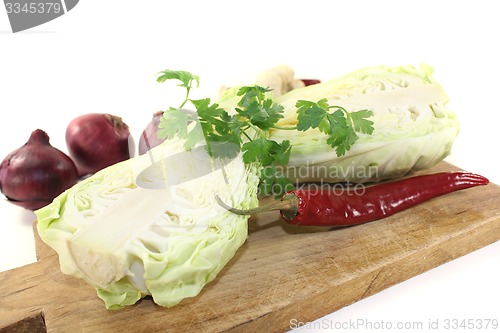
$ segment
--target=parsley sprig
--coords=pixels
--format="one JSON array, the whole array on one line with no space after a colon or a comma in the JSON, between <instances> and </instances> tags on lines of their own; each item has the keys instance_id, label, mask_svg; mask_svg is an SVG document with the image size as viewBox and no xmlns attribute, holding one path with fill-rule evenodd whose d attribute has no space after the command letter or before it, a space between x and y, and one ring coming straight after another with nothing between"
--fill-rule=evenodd
<instances>
[{"instance_id":1,"label":"parsley sprig","mask_svg":"<svg viewBox=\"0 0 500 333\"><path fill-rule=\"evenodd\" d=\"M328 136L327 142L331 147L336 149L337 156L342 156L349 150L359 137L356 132L360 132L368 134L373 134L373 122L367 119L374 113L366 109L353 112L349 112L340 106L332 106L328 104L328 100L325 98L315 102L300 100L296 102L297 111L297 130L301 131L305 131L311 128L317 128ZM330 112L333 108L334 112Z\"/></svg>"},{"instance_id":2,"label":"parsley sprig","mask_svg":"<svg viewBox=\"0 0 500 333\"><path fill-rule=\"evenodd\" d=\"M292 147L289 139L279 142L269 139L269 129L306 131L311 128L317 128L327 135L327 143L335 149L338 156L344 155L358 139L357 132L369 134L373 132L373 122L367 119L373 114L368 110L350 112L339 106L330 106L326 98L315 102L300 100L296 103L298 116L296 126L279 127L277 123L283 116L284 108L270 97L270 88L258 86L245 86L238 89L237 96L241 97L235 108L235 113L231 114L208 98L202 99L191 99L189 95L192 88L199 85L199 77L185 71L166 70L159 73L157 81L178 80L180 86L186 89L185 98L180 107L176 108L171 107L165 111L159 125L158 137L170 139L176 136L185 139L185 149L190 150L201 140L206 140L209 155L215 157L235 157L238 153L243 152L243 160L245 164L260 163L261 169L259 190L262 195L274 194L280 196L287 191L293 189L293 183L279 171L279 167L288 163ZM197 113L188 113L181 109L189 102L195 107Z\"/></svg>"}]
</instances>

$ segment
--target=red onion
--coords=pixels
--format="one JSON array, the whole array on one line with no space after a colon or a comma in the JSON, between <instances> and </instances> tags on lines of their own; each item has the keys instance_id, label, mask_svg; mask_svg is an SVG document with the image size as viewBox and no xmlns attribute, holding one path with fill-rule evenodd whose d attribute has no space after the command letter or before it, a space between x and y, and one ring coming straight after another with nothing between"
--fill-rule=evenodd
<instances>
[{"instance_id":1,"label":"red onion","mask_svg":"<svg viewBox=\"0 0 500 333\"><path fill-rule=\"evenodd\" d=\"M321 81L317 79L301 79L301 80L305 85L306 86L317 84L321 83Z\"/></svg>"},{"instance_id":2,"label":"red onion","mask_svg":"<svg viewBox=\"0 0 500 333\"><path fill-rule=\"evenodd\" d=\"M158 146L166 140L158 137L158 126L163 115L164 111L159 111L154 113L151 121L147 125L141 135L138 148L139 154L141 155L145 153L152 148ZM187 109L179 109L188 114L195 115L194 111Z\"/></svg>"},{"instance_id":3,"label":"red onion","mask_svg":"<svg viewBox=\"0 0 500 333\"><path fill-rule=\"evenodd\" d=\"M78 175L76 167L73 161L64 153L50 145L48 135L43 131L38 129L33 131L29 139L25 145L15 150L4 159L0 166L0 190L11 202L27 209L34 210L38 209L50 203L57 196L65 190L74 185L78 180Z\"/></svg>"},{"instance_id":4,"label":"red onion","mask_svg":"<svg viewBox=\"0 0 500 333\"><path fill-rule=\"evenodd\" d=\"M108 114L91 113L77 117L70 122L66 130L66 142L69 154L73 159L81 176L94 173L104 168L132 157L134 149L129 144L129 140L132 141L130 134L129 128L119 117Z\"/></svg>"},{"instance_id":5,"label":"red onion","mask_svg":"<svg viewBox=\"0 0 500 333\"><path fill-rule=\"evenodd\" d=\"M139 142L138 151L140 155L145 153L152 148L160 144L166 140L158 138L158 126L161 118L162 118L164 111L159 111L154 113L151 121L147 125L141 135Z\"/></svg>"}]
</instances>

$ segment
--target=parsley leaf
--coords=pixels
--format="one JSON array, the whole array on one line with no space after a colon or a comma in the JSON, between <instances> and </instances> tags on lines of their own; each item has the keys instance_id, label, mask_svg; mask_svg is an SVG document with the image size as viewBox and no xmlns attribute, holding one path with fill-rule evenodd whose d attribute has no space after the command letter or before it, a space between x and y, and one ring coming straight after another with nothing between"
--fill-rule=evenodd
<instances>
[{"instance_id":1,"label":"parsley leaf","mask_svg":"<svg viewBox=\"0 0 500 333\"><path fill-rule=\"evenodd\" d=\"M171 139L176 135L183 138L187 135L187 127L189 120L189 114L179 109L174 108L170 108L169 110L163 112L162 118L159 124L158 136L165 139Z\"/></svg>"},{"instance_id":2,"label":"parsley leaf","mask_svg":"<svg viewBox=\"0 0 500 333\"><path fill-rule=\"evenodd\" d=\"M291 146L289 140L284 140L281 144L273 140L266 139L265 137L260 137L260 138L244 143L242 147L243 152L243 159L246 164L256 162L260 162L264 166L270 166L276 162L280 164L287 164L291 150Z\"/></svg>"},{"instance_id":3,"label":"parsley leaf","mask_svg":"<svg viewBox=\"0 0 500 333\"><path fill-rule=\"evenodd\" d=\"M326 99L322 99L317 102L314 102L302 100L297 101L296 105L298 114L297 119L298 121L297 126L297 130L301 131L305 131L311 128L318 128L323 121L328 111L329 106Z\"/></svg>"},{"instance_id":4,"label":"parsley leaf","mask_svg":"<svg viewBox=\"0 0 500 333\"><path fill-rule=\"evenodd\" d=\"M241 141L241 137L238 126L234 126L235 118L231 116L222 108L221 109L217 103L210 104L210 99L204 99L200 100L191 100L192 104L195 106L201 126L204 138L207 144L209 154L214 157L235 157L240 151ZM233 126L229 126L228 124L233 124Z\"/></svg>"},{"instance_id":5,"label":"parsley leaf","mask_svg":"<svg viewBox=\"0 0 500 333\"><path fill-rule=\"evenodd\" d=\"M277 173L275 179L275 187L272 193L279 193L279 195L277 195L277 197L282 195L289 191L294 190L295 186L291 180L290 180L285 176L281 173Z\"/></svg>"},{"instance_id":6,"label":"parsley leaf","mask_svg":"<svg viewBox=\"0 0 500 333\"><path fill-rule=\"evenodd\" d=\"M284 110L283 106L274 103L272 99L266 98L265 93L270 91L269 89L258 86L246 86L239 89L237 95L242 97L235 111L242 117L246 118L249 122L262 130L266 131L273 127L279 119L283 118L283 114Z\"/></svg>"},{"instance_id":7,"label":"parsley leaf","mask_svg":"<svg viewBox=\"0 0 500 333\"><path fill-rule=\"evenodd\" d=\"M273 192L273 186L275 182L276 176L276 168L273 166L268 166L261 169L259 177L260 177L259 188L258 190L260 195L267 195Z\"/></svg>"},{"instance_id":8,"label":"parsley leaf","mask_svg":"<svg viewBox=\"0 0 500 333\"><path fill-rule=\"evenodd\" d=\"M162 83L167 80L176 79L182 82L178 86L184 87L188 89L192 88L194 81L198 88L200 80L198 76L186 71L178 70L171 70L167 69L160 72L161 75L157 78L157 82Z\"/></svg>"},{"instance_id":9,"label":"parsley leaf","mask_svg":"<svg viewBox=\"0 0 500 333\"><path fill-rule=\"evenodd\" d=\"M269 139L269 129L286 130L294 129L302 131L316 128L327 136L326 142L335 149L338 156L344 155L359 138L357 133L373 134L373 122L367 119L374 114L368 110L349 112L342 107L330 105L325 97L316 102L302 100L296 101L297 115L297 126L277 126L278 121L284 117L284 107L274 102L269 93L269 88L258 86L245 86L238 89L237 96L241 97L235 108L236 114L230 114L216 103L212 103L209 98L194 100L189 98L191 87L199 85L199 77L185 71L166 70L159 73L158 82L164 82L168 80L179 80L180 86L186 89L186 97L179 108L171 108L164 112L159 125L159 136L170 140L175 136L185 140L185 149L189 150L204 139L211 157L234 157L241 152L245 164L258 163L261 167L259 190L261 195L275 194L277 198L294 187L291 181L279 169L288 163L292 147L289 139L278 142ZM181 109L189 101L196 110L196 114L187 113Z\"/></svg>"},{"instance_id":10,"label":"parsley leaf","mask_svg":"<svg viewBox=\"0 0 500 333\"><path fill-rule=\"evenodd\" d=\"M259 190L259 195L268 195L275 192L277 198L281 197L285 193L289 191L294 189L294 185L283 173L279 171L277 167L273 165L267 166L261 169L260 177Z\"/></svg>"},{"instance_id":11,"label":"parsley leaf","mask_svg":"<svg viewBox=\"0 0 500 333\"><path fill-rule=\"evenodd\" d=\"M261 101L266 98L265 93L272 91L268 88L264 87L255 85L256 86L244 86L238 89L237 96L243 96L239 102L238 101L238 106L243 107L244 107L254 100L258 100Z\"/></svg>"},{"instance_id":12,"label":"parsley leaf","mask_svg":"<svg viewBox=\"0 0 500 333\"><path fill-rule=\"evenodd\" d=\"M373 112L372 112L366 109L358 111L354 112L350 112L349 115L353 124L354 130L358 132L361 132L367 134L372 134L374 129L373 126L373 121L366 119L373 115Z\"/></svg>"},{"instance_id":13,"label":"parsley leaf","mask_svg":"<svg viewBox=\"0 0 500 333\"><path fill-rule=\"evenodd\" d=\"M336 149L337 156L342 156L348 151L358 138L357 134L354 130L349 124L343 112L339 109L331 114L327 114L326 117L329 126L324 128L323 132L328 134L327 143L331 146Z\"/></svg>"},{"instance_id":14,"label":"parsley leaf","mask_svg":"<svg viewBox=\"0 0 500 333\"><path fill-rule=\"evenodd\" d=\"M184 146L187 151L193 148L199 140L203 138L202 128L196 116L181 109L171 108L168 110L164 111L162 118L160 120L158 127L158 137L165 139L171 139L175 136L186 139ZM195 122L195 126L188 127L191 122Z\"/></svg>"},{"instance_id":15,"label":"parsley leaf","mask_svg":"<svg viewBox=\"0 0 500 333\"><path fill-rule=\"evenodd\" d=\"M345 154L359 138L356 132L360 132L368 134L372 134L373 130L373 122L367 119L374 114L368 110L362 110L354 112L350 112L339 106L332 106L328 104L328 100L325 98L315 102L300 100L296 102L297 112L297 130L305 131L311 128L317 128L328 136L326 141L331 147L336 149L337 156L341 156ZM330 112L331 108L336 111Z\"/></svg>"}]
</instances>

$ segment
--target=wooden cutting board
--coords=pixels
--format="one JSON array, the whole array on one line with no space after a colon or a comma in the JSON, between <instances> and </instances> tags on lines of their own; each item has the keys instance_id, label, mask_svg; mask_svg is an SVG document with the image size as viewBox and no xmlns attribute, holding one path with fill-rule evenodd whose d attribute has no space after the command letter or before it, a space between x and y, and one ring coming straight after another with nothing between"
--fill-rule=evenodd
<instances>
[{"instance_id":1,"label":"wooden cutting board","mask_svg":"<svg viewBox=\"0 0 500 333\"><path fill-rule=\"evenodd\" d=\"M204 288L198 297L184 300L180 305L170 309L157 306L149 299L144 299L137 304L120 310L107 310L92 288L78 279L60 273L57 254L37 238L38 262L8 271L0 273L0 332L93 332L277 332L289 330L291 318L297 318L304 322L311 321L451 260L499 240L500 236L500 186L490 184L439 197L390 218L358 226L336 230L324 228L292 227L281 222L276 212L261 214L252 218L249 224L249 238L215 280ZM448 164L442 163L425 173L458 169Z\"/></svg>"}]
</instances>

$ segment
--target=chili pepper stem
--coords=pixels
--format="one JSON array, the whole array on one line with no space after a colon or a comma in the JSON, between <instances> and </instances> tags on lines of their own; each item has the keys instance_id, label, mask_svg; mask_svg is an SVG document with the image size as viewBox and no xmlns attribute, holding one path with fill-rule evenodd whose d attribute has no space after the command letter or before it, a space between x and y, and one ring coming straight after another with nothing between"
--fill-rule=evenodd
<instances>
[{"instance_id":1,"label":"chili pepper stem","mask_svg":"<svg viewBox=\"0 0 500 333\"><path fill-rule=\"evenodd\" d=\"M263 212L274 210L280 210L284 216L291 218L295 217L298 209L298 198L295 194L291 193L283 196L280 201L274 201L268 204L251 209L238 209L227 205L216 193L215 198L218 204L225 209L233 213L240 215L250 215L258 213Z\"/></svg>"}]
</instances>

